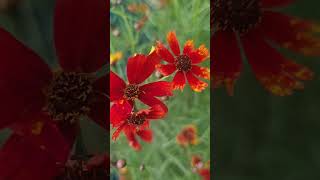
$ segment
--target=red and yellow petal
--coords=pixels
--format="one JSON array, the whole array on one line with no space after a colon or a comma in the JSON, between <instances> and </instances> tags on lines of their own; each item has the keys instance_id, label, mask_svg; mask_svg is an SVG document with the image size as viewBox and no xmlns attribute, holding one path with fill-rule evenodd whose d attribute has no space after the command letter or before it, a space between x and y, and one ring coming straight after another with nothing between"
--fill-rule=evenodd
<instances>
[{"instance_id":1,"label":"red and yellow petal","mask_svg":"<svg viewBox=\"0 0 320 180\"><path fill-rule=\"evenodd\" d=\"M157 69L163 76L167 76L172 74L173 73L177 70L175 65L173 64L164 64L166 65L162 64L158 64L157 66L156 64Z\"/></svg>"},{"instance_id":2,"label":"red and yellow petal","mask_svg":"<svg viewBox=\"0 0 320 180\"><path fill-rule=\"evenodd\" d=\"M194 44L192 40L187 40L184 46L183 53L184 54L189 55L194 49Z\"/></svg>"},{"instance_id":3,"label":"red and yellow petal","mask_svg":"<svg viewBox=\"0 0 320 180\"><path fill-rule=\"evenodd\" d=\"M147 84L146 84L140 87L140 91L141 90L143 94L147 94L151 96L155 96L159 97L166 96L171 96L173 95L172 90L173 90L172 85L172 83L165 81L156 81L158 82L154 82Z\"/></svg>"},{"instance_id":4,"label":"red and yellow petal","mask_svg":"<svg viewBox=\"0 0 320 180\"><path fill-rule=\"evenodd\" d=\"M128 60L127 67L127 74L128 80L130 84L139 84L146 80L155 70L155 67L158 62L157 60L154 60L154 58L151 59L147 56L140 54L138 54L134 56L129 58ZM154 54L153 52L152 54L148 56L153 56Z\"/></svg>"},{"instance_id":5,"label":"red and yellow petal","mask_svg":"<svg viewBox=\"0 0 320 180\"><path fill-rule=\"evenodd\" d=\"M45 98L43 94L43 90L50 82L52 75L50 68L47 65L38 55L18 41L10 34L6 31L0 28L0 37L1 41L0 48L1 59L0 64L0 91L1 97L0 112L1 116L0 123L0 130L11 123L13 123L26 120L22 116L22 112L39 112L45 103Z\"/></svg>"},{"instance_id":6,"label":"red and yellow petal","mask_svg":"<svg viewBox=\"0 0 320 180\"><path fill-rule=\"evenodd\" d=\"M166 113L165 109L163 109L163 107L159 105L155 105L151 107L149 112L147 113L146 118L147 119L161 119L165 117Z\"/></svg>"},{"instance_id":7,"label":"red and yellow petal","mask_svg":"<svg viewBox=\"0 0 320 180\"><path fill-rule=\"evenodd\" d=\"M118 75L111 71L110 74L110 101L121 100L119 99L123 98L124 92L124 90L126 86L125 82L121 79Z\"/></svg>"},{"instance_id":8,"label":"red and yellow petal","mask_svg":"<svg viewBox=\"0 0 320 180\"><path fill-rule=\"evenodd\" d=\"M206 79L210 79L210 69L208 68L200 67L196 65L192 65L192 67L191 72L195 75L202 78Z\"/></svg>"},{"instance_id":9,"label":"red and yellow petal","mask_svg":"<svg viewBox=\"0 0 320 180\"><path fill-rule=\"evenodd\" d=\"M160 105L162 109L166 112L168 111L168 109L166 105L161 101L155 97L153 96L147 95L149 94L143 94L145 95L140 95L139 98L140 101L147 105L151 107L156 105Z\"/></svg>"},{"instance_id":10,"label":"red and yellow petal","mask_svg":"<svg viewBox=\"0 0 320 180\"><path fill-rule=\"evenodd\" d=\"M225 86L229 95L233 95L234 89L234 85L236 81L239 77L242 69L242 64L240 52L235 35L233 33L229 33L220 31L214 34L211 40L211 46L213 49L213 59L212 64L213 88L217 88L221 86Z\"/></svg>"},{"instance_id":11,"label":"red and yellow petal","mask_svg":"<svg viewBox=\"0 0 320 180\"><path fill-rule=\"evenodd\" d=\"M175 55L178 56L180 55L180 48L179 43L176 36L176 33L172 31L168 32L167 36L167 40L169 44L170 48Z\"/></svg>"},{"instance_id":12,"label":"red and yellow petal","mask_svg":"<svg viewBox=\"0 0 320 180\"><path fill-rule=\"evenodd\" d=\"M156 45L156 51L158 55L159 57L160 55L160 58L168 62L169 63L174 63L174 57L170 52L162 43L158 41Z\"/></svg>"},{"instance_id":13,"label":"red and yellow petal","mask_svg":"<svg viewBox=\"0 0 320 180\"><path fill-rule=\"evenodd\" d=\"M153 139L153 134L151 130L149 129L142 129L144 130L140 130L136 132L137 134L143 141L151 143Z\"/></svg>"},{"instance_id":14,"label":"red and yellow petal","mask_svg":"<svg viewBox=\"0 0 320 180\"><path fill-rule=\"evenodd\" d=\"M200 92L204 90L208 85L208 84L202 81L201 81L195 77L192 73L192 71L191 73L190 71L186 73L186 76L192 90L196 92Z\"/></svg>"},{"instance_id":15,"label":"red and yellow petal","mask_svg":"<svg viewBox=\"0 0 320 180\"><path fill-rule=\"evenodd\" d=\"M197 64L202 62L208 58L209 56L209 50L204 46L206 45L199 45L201 46L197 49L187 54L191 60L192 62L192 64Z\"/></svg>"},{"instance_id":16,"label":"red and yellow petal","mask_svg":"<svg viewBox=\"0 0 320 180\"><path fill-rule=\"evenodd\" d=\"M286 59L275 49L265 42L263 38L253 34L249 35L243 41L244 48L250 64L257 78L267 90L276 95L282 96L291 95L294 90L299 90L303 89L303 83L300 81L312 79L313 74L312 71L305 67L292 62Z\"/></svg>"},{"instance_id":17,"label":"red and yellow petal","mask_svg":"<svg viewBox=\"0 0 320 180\"><path fill-rule=\"evenodd\" d=\"M108 47L108 43L107 23L109 19L107 13L107 2L102 0L89 1L87 0L57 0L56 2L54 20L54 40L60 64L64 70L71 71L94 72L107 63L107 59L109 58Z\"/></svg>"},{"instance_id":18,"label":"red and yellow petal","mask_svg":"<svg viewBox=\"0 0 320 180\"><path fill-rule=\"evenodd\" d=\"M293 51L301 53L308 56L320 56L320 38L315 34L320 32L320 25L307 21L297 18L288 16L281 13L268 11L264 13L263 19L261 25L259 29L262 33L265 36L272 41L276 43L285 48L287 48ZM270 28L272 27L278 27L276 28Z\"/></svg>"},{"instance_id":19,"label":"red and yellow petal","mask_svg":"<svg viewBox=\"0 0 320 180\"><path fill-rule=\"evenodd\" d=\"M174 90L179 89L182 91L183 90L186 83L186 81L185 77L184 72L180 71L178 71L175 75L172 82L173 88Z\"/></svg>"},{"instance_id":20,"label":"red and yellow petal","mask_svg":"<svg viewBox=\"0 0 320 180\"><path fill-rule=\"evenodd\" d=\"M281 7L286 6L291 4L296 0L261 0L261 6L264 8Z\"/></svg>"}]
</instances>

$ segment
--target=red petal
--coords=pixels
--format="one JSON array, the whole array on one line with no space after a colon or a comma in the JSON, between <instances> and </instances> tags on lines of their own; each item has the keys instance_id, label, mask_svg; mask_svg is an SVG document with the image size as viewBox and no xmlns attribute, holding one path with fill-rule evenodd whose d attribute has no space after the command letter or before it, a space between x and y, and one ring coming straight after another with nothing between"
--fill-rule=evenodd
<instances>
[{"instance_id":1,"label":"red petal","mask_svg":"<svg viewBox=\"0 0 320 180\"><path fill-rule=\"evenodd\" d=\"M145 141L146 142L147 142L151 143L153 138L153 135L151 130L139 130L138 132L137 130L137 135L141 137L141 139Z\"/></svg>"},{"instance_id":2,"label":"red petal","mask_svg":"<svg viewBox=\"0 0 320 180\"><path fill-rule=\"evenodd\" d=\"M129 140L129 145L133 148L138 151L141 150L141 146L137 140L136 141L135 134L133 132L129 131L125 131L125 135L126 135L128 142Z\"/></svg>"},{"instance_id":3,"label":"red petal","mask_svg":"<svg viewBox=\"0 0 320 180\"><path fill-rule=\"evenodd\" d=\"M96 0L92 1L88 0L57 0L56 3L54 21L54 28L55 44L60 63L63 69L70 71L77 71L92 72L97 70L105 64L107 64L108 54L108 43L107 23L109 19L107 13L107 4L105 0Z\"/></svg>"},{"instance_id":4,"label":"red petal","mask_svg":"<svg viewBox=\"0 0 320 180\"><path fill-rule=\"evenodd\" d=\"M193 72L188 72L186 75L187 78L190 85L192 89L193 90L197 92L200 92L204 90L208 85L207 83L201 81L195 77L192 73Z\"/></svg>"},{"instance_id":5,"label":"red petal","mask_svg":"<svg viewBox=\"0 0 320 180\"><path fill-rule=\"evenodd\" d=\"M179 43L176 36L175 32L172 31L168 33L167 36L167 40L172 51L176 56L180 55L180 48Z\"/></svg>"},{"instance_id":6,"label":"red petal","mask_svg":"<svg viewBox=\"0 0 320 180\"><path fill-rule=\"evenodd\" d=\"M157 53L161 58L169 63L174 63L174 58L173 56L169 51L162 43L158 41L156 47L156 51Z\"/></svg>"},{"instance_id":7,"label":"red petal","mask_svg":"<svg viewBox=\"0 0 320 180\"><path fill-rule=\"evenodd\" d=\"M112 140L115 140L113 141L117 140L118 137L123 129L123 127L124 129L127 124L126 123L122 123L116 130L116 132L115 130L112 136Z\"/></svg>"},{"instance_id":8,"label":"red petal","mask_svg":"<svg viewBox=\"0 0 320 180\"><path fill-rule=\"evenodd\" d=\"M128 80L130 84L139 84L146 80L155 70L155 66L158 62L157 58L153 57L155 52L147 56L140 54L134 56L129 58L128 60L127 67L127 74Z\"/></svg>"},{"instance_id":9,"label":"red petal","mask_svg":"<svg viewBox=\"0 0 320 180\"><path fill-rule=\"evenodd\" d=\"M110 101L113 101L118 100L122 98L124 94L124 90L126 86L125 82L121 79L118 75L111 71L110 74Z\"/></svg>"},{"instance_id":10,"label":"red petal","mask_svg":"<svg viewBox=\"0 0 320 180\"><path fill-rule=\"evenodd\" d=\"M213 82L213 86L216 88L225 85L230 96L233 94L234 86L235 81L239 78L242 67L242 63L241 59L240 50L238 47L235 35L233 33L229 33L220 31L214 34L211 40L211 46L214 50L212 66L213 76L214 77Z\"/></svg>"},{"instance_id":11,"label":"red petal","mask_svg":"<svg viewBox=\"0 0 320 180\"><path fill-rule=\"evenodd\" d=\"M117 103L112 106L110 112L110 123L114 126L112 127L117 127L123 124L124 120L125 122L128 116L131 112L132 111L132 107L129 103L125 102L124 104L119 104Z\"/></svg>"},{"instance_id":12,"label":"red petal","mask_svg":"<svg viewBox=\"0 0 320 180\"><path fill-rule=\"evenodd\" d=\"M164 65L162 64L158 64L157 67L157 69L162 75L167 76L173 73L177 70L175 65L173 64L168 64Z\"/></svg>"},{"instance_id":13,"label":"red petal","mask_svg":"<svg viewBox=\"0 0 320 180\"><path fill-rule=\"evenodd\" d=\"M208 58L209 56L209 50L204 46L206 45L201 45L199 48L193 51L188 54L186 55L188 55L192 62L192 64L197 64L202 62Z\"/></svg>"},{"instance_id":14,"label":"red petal","mask_svg":"<svg viewBox=\"0 0 320 180\"><path fill-rule=\"evenodd\" d=\"M183 54L189 55L194 49L194 44L192 40L188 40L188 42L187 40L184 46Z\"/></svg>"},{"instance_id":15,"label":"red petal","mask_svg":"<svg viewBox=\"0 0 320 180\"><path fill-rule=\"evenodd\" d=\"M95 122L103 128L107 130L109 130L109 126L110 124L111 123L107 122L109 117L108 116L107 112L109 108L109 102L105 101L106 102L98 102L92 105L90 111L89 117Z\"/></svg>"},{"instance_id":16,"label":"red petal","mask_svg":"<svg viewBox=\"0 0 320 180\"><path fill-rule=\"evenodd\" d=\"M160 97L165 96L172 96L172 83L164 81L157 81L152 83L146 84L140 87L140 91L141 89L142 93L147 94L151 96L156 96Z\"/></svg>"},{"instance_id":17,"label":"red petal","mask_svg":"<svg viewBox=\"0 0 320 180\"><path fill-rule=\"evenodd\" d=\"M201 67L194 65L192 65L192 67L191 72L197 76L198 76L205 79L210 79L210 69L208 68Z\"/></svg>"},{"instance_id":18,"label":"red petal","mask_svg":"<svg viewBox=\"0 0 320 180\"><path fill-rule=\"evenodd\" d=\"M155 97L145 94L144 95L140 95L139 98L139 100L143 102L145 104L151 107L156 105L160 105L165 112L169 111L168 110L168 109L164 103Z\"/></svg>"},{"instance_id":19,"label":"red petal","mask_svg":"<svg viewBox=\"0 0 320 180\"><path fill-rule=\"evenodd\" d=\"M276 95L283 96L292 94L294 90L298 90L303 88L303 84L298 80L307 80L312 78L312 72L307 68L303 66L294 63L286 59L278 52L268 44L265 41L259 34L252 34L247 35L245 39L243 39L244 48L250 64L257 78L262 84L265 88L271 92Z\"/></svg>"},{"instance_id":20,"label":"red petal","mask_svg":"<svg viewBox=\"0 0 320 180\"><path fill-rule=\"evenodd\" d=\"M183 90L186 83L185 76L184 77L184 72L180 71L178 71L175 75L172 82L173 86L173 88L174 90L179 89L182 91Z\"/></svg>"},{"instance_id":21,"label":"red petal","mask_svg":"<svg viewBox=\"0 0 320 180\"><path fill-rule=\"evenodd\" d=\"M96 82L94 84L94 89L99 92L105 94L103 95L108 95L109 92L110 80L108 76L109 75L104 75L104 76L96 80Z\"/></svg>"},{"instance_id":22,"label":"red petal","mask_svg":"<svg viewBox=\"0 0 320 180\"><path fill-rule=\"evenodd\" d=\"M210 169L200 169L198 172L199 174L202 178L202 180L210 180Z\"/></svg>"},{"instance_id":23,"label":"red petal","mask_svg":"<svg viewBox=\"0 0 320 180\"><path fill-rule=\"evenodd\" d=\"M316 34L319 30L319 25L314 24L310 22L301 20L297 18L290 17L280 13L276 12L270 12L268 11L264 13L262 23L259 29L265 36L281 46L306 55L313 56L320 56L320 38ZM278 28L271 28L276 27Z\"/></svg>"},{"instance_id":24,"label":"red petal","mask_svg":"<svg viewBox=\"0 0 320 180\"><path fill-rule=\"evenodd\" d=\"M279 7L286 6L293 3L296 0L261 0L261 6L264 8Z\"/></svg>"},{"instance_id":25,"label":"red petal","mask_svg":"<svg viewBox=\"0 0 320 180\"><path fill-rule=\"evenodd\" d=\"M159 105L156 105L151 107L149 112L147 114L146 118L149 119L161 119L165 117L166 113L165 109L163 109L163 107Z\"/></svg>"},{"instance_id":26,"label":"red petal","mask_svg":"<svg viewBox=\"0 0 320 180\"><path fill-rule=\"evenodd\" d=\"M51 71L49 68L39 56L21 43L16 40L12 35L0 28L0 40L1 38L0 51L1 58L0 65L0 91L1 97L0 112L1 116L0 123L0 129L13 122L26 120L22 116L22 112L38 112L43 106L45 101L43 93L43 89L50 81L52 76Z\"/></svg>"}]
</instances>

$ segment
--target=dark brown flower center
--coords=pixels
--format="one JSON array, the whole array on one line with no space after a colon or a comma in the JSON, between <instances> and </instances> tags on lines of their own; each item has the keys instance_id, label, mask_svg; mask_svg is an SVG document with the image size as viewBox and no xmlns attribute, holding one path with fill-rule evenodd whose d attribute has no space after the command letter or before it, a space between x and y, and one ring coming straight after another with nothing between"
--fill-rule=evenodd
<instances>
[{"instance_id":1,"label":"dark brown flower center","mask_svg":"<svg viewBox=\"0 0 320 180\"><path fill-rule=\"evenodd\" d=\"M184 71L186 72L190 70L191 68L191 59L186 55L180 55L175 57L175 61L174 63L176 67L179 71Z\"/></svg>"},{"instance_id":2,"label":"dark brown flower center","mask_svg":"<svg viewBox=\"0 0 320 180\"><path fill-rule=\"evenodd\" d=\"M243 34L247 32L254 27L260 22L262 14L260 4L260 0L213 0L212 14L213 24L215 26L220 30L227 31L233 31L238 33Z\"/></svg>"},{"instance_id":3,"label":"dark brown flower center","mask_svg":"<svg viewBox=\"0 0 320 180\"><path fill-rule=\"evenodd\" d=\"M183 131L183 135L186 139L190 140L194 139L194 132L193 131L188 129L189 130L185 130Z\"/></svg>"},{"instance_id":4,"label":"dark brown flower center","mask_svg":"<svg viewBox=\"0 0 320 180\"><path fill-rule=\"evenodd\" d=\"M143 114L139 114L133 113L127 118L127 122L132 125L142 125L145 121L146 120L146 116Z\"/></svg>"},{"instance_id":5,"label":"dark brown flower center","mask_svg":"<svg viewBox=\"0 0 320 180\"><path fill-rule=\"evenodd\" d=\"M72 123L76 122L80 117L89 113L90 109L90 100L92 93L93 95L92 78L88 74L84 74L72 72L58 72L54 73L53 80L49 86L46 90L47 102L45 109L48 113L54 120L61 121L66 121Z\"/></svg>"},{"instance_id":6,"label":"dark brown flower center","mask_svg":"<svg viewBox=\"0 0 320 180\"><path fill-rule=\"evenodd\" d=\"M133 100L139 96L140 92L139 86L134 84L131 84L127 85L127 86L124 91L124 97L129 100Z\"/></svg>"}]
</instances>

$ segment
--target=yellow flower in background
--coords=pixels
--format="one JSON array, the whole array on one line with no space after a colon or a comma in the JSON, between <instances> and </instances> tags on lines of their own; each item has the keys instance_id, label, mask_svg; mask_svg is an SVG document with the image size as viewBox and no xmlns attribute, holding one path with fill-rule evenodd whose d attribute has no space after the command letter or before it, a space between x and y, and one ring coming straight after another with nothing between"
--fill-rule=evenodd
<instances>
[{"instance_id":1,"label":"yellow flower in background","mask_svg":"<svg viewBox=\"0 0 320 180\"><path fill-rule=\"evenodd\" d=\"M190 125L186 125L177 136L176 139L178 144L185 147L185 146L192 145L196 145L198 144L198 140L197 129L195 125L191 124Z\"/></svg>"},{"instance_id":2,"label":"yellow flower in background","mask_svg":"<svg viewBox=\"0 0 320 180\"><path fill-rule=\"evenodd\" d=\"M120 51L116 51L118 52L112 53L110 55L110 64L112 65L119 61L123 56L122 52Z\"/></svg>"}]
</instances>

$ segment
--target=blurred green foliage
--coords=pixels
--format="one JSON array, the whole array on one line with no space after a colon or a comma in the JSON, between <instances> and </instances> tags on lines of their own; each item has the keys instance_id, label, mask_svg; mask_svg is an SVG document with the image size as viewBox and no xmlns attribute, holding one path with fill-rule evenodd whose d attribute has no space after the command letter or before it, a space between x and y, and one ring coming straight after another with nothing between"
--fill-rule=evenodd
<instances>
[{"instance_id":1,"label":"blurred green foliage","mask_svg":"<svg viewBox=\"0 0 320 180\"><path fill-rule=\"evenodd\" d=\"M137 152L130 148L124 135L121 135L117 142L111 141L111 157L113 160L118 159L126 159L129 179L138 180L157 180L168 179L172 180L191 179L200 179L200 177L192 172L190 162L191 154L198 154L202 156L204 161L209 160L210 156L209 145L210 147L210 91L208 87L203 93L195 93L191 91L188 84L183 92L176 91L174 97L170 98L166 103L169 109L168 115L164 120L151 122L151 127L154 132L154 141L150 144L142 142L142 151ZM111 38L110 45L112 54L120 50L123 54L123 58L110 69L119 74L122 78L126 77L126 68L127 58L137 53L148 54L152 46L159 40L167 44L166 39L167 32L174 29L182 47L186 39L193 39L197 46L203 43L209 48L210 40L210 15L209 0L202 1L194 0L167 0L163 7L159 7L159 1L147 0L143 1L135 0L125 0L120 4L112 6L110 11L111 25L110 34ZM176 136L186 124L195 124L198 128L198 133L200 140L200 144L185 150L176 144ZM135 28L135 23L139 21L143 15L136 13L129 12L128 5L134 3L145 3L149 8L147 15L148 19L139 32ZM140 164L145 164L145 170L139 171ZM156 80L156 76L152 76L148 81ZM209 67L209 60L204 65Z\"/></svg>"}]
</instances>

